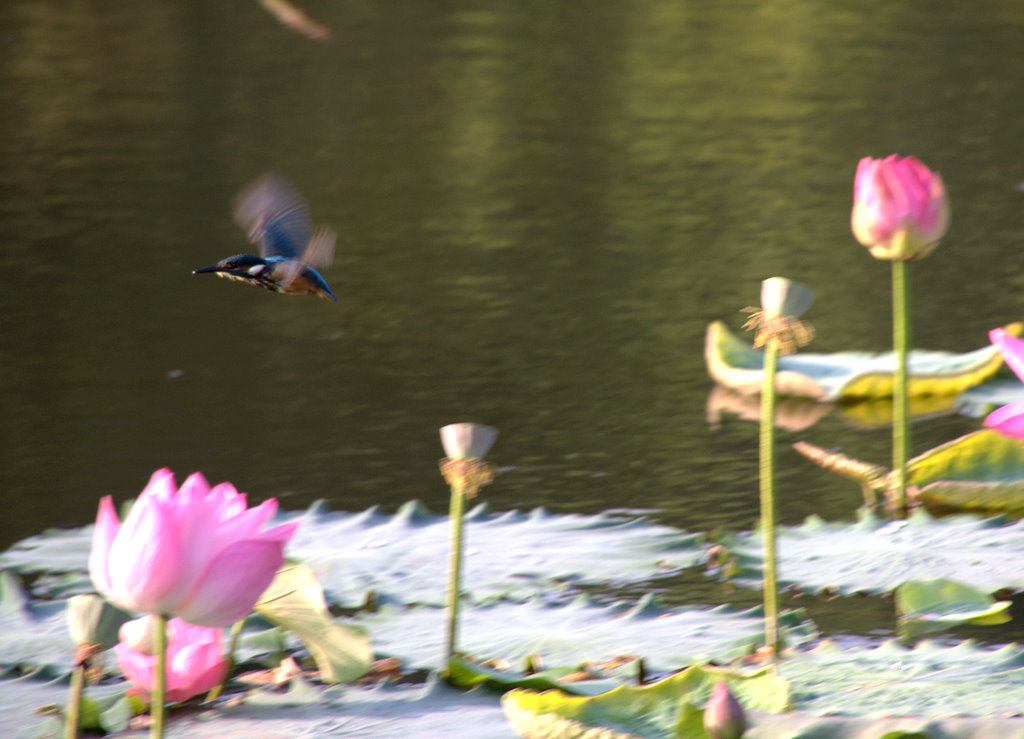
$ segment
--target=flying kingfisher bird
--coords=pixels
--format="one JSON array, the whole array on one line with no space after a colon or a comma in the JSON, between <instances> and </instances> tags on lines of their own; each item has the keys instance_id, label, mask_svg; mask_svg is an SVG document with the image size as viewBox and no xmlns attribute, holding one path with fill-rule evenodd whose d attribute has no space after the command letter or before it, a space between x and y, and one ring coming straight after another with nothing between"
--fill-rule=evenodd
<instances>
[{"instance_id":1,"label":"flying kingfisher bird","mask_svg":"<svg viewBox=\"0 0 1024 739\"><path fill-rule=\"evenodd\" d=\"M234 199L234 215L237 222L246 230L251 241L260 246L260 256L240 254L226 258L213 265L194 270L193 274L214 273L222 277L281 293L292 294L310 294L337 302L335 297L317 269L329 266L333 260L336 236L330 229L322 227L314 231L307 202L296 186L279 174L268 173L255 180Z\"/></svg>"}]
</instances>

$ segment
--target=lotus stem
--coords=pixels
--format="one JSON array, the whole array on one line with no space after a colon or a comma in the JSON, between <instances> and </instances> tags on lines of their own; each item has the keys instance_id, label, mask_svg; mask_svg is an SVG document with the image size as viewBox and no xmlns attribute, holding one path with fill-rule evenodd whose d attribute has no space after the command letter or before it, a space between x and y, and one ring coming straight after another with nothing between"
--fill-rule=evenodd
<instances>
[{"instance_id":1,"label":"lotus stem","mask_svg":"<svg viewBox=\"0 0 1024 739\"><path fill-rule=\"evenodd\" d=\"M763 545L764 573L763 591L765 618L765 644L774 654L778 653L779 642L778 627L778 594L776 572L776 550L775 529L776 507L774 488L774 418L776 397L775 380L779 347L779 340L773 336L767 340L764 354L759 447L761 529Z\"/></svg>"},{"instance_id":2,"label":"lotus stem","mask_svg":"<svg viewBox=\"0 0 1024 739\"><path fill-rule=\"evenodd\" d=\"M205 699L205 702L210 702L216 700L223 691L233 669L235 664L234 657L238 641L246 618L241 618L232 625L229 638L229 645L227 655L227 666L226 666L223 680L210 690Z\"/></svg>"},{"instance_id":3,"label":"lotus stem","mask_svg":"<svg viewBox=\"0 0 1024 739\"><path fill-rule=\"evenodd\" d=\"M907 513L906 498L907 461L910 447L910 433L908 418L907 359L910 332L909 319L909 298L906 273L906 261L895 258L892 262L893 294L893 341L896 364L893 391L893 471L894 475L895 515L900 518L905 518Z\"/></svg>"},{"instance_id":4,"label":"lotus stem","mask_svg":"<svg viewBox=\"0 0 1024 739\"><path fill-rule=\"evenodd\" d=\"M167 617L161 614L156 614L153 619L153 647L155 656L153 682L153 688L151 698L151 724L150 735L151 739L162 739L164 735L166 683L167 625Z\"/></svg>"},{"instance_id":5,"label":"lotus stem","mask_svg":"<svg viewBox=\"0 0 1024 739\"><path fill-rule=\"evenodd\" d=\"M72 673L67 707L65 712L64 739L78 739L81 720L81 702L84 689L86 669L85 661L79 658Z\"/></svg>"},{"instance_id":6,"label":"lotus stem","mask_svg":"<svg viewBox=\"0 0 1024 739\"><path fill-rule=\"evenodd\" d=\"M462 483L455 479L449 480L451 487L450 510L451 527L450 531L449 574L446 598L447 631L446 650L446 662L454 656L456 647L458 620L459 598L461 587L461 582L463 531L463 516L465 497Z\"/></svg>"}]
</instances>

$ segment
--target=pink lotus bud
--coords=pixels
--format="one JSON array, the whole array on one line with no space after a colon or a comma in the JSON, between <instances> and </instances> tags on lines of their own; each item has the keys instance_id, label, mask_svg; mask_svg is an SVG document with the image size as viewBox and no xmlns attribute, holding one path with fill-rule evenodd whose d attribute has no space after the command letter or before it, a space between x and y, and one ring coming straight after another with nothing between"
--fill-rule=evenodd
<instances>
[{"instance_id":1,"label":"pink lotus bud","mask_svg":"<svg viewBox=\"0 0 1024 739\"><path fill-rule=\"evenodd\" d=\"M223 680L229 662L222 653L222 629L196 626L176 618L167 622L166 687L165 698L167 702L179 702L201 693L209 691ZM117 660L125 676L132 684L131 693L138 695L148 702L152 689L155 657L144 651L138 651L129 641L123 641L115 646ZM151 629L149 617L125 624L123 630L140 638L144 631Z\"/></svg>"},{"instance_id":2,"label":"pink lotus bud","mask_svg":"<svg viewBox=\"0 0 1024 739\"><path fill-rule=\"evenodd\" d=\"M1018 401L999 408L989 414L984 421L984 425L1010 437L1024 439L1024 401ZM1024 340L1011 335L1001 328L991 330L989 335L992 343L998 348L1006 363L1023 382L1024 380Z\"/></svg>"},{"instance_id":3,"label":"pink lotus bud","mask_svg":"<svg viewBox=\"0 0 1024 739\"><path fill-rule=\"evenodd\" d=\"M950 222L950 208L941 175L932 172L916 158L893 155L879 161L866 156L859 163L854 182L854 202L851 217L851 225L854 235L877 259L906 260L924 257L931 253L948 230Z\"/></svg>"},{"instance_id":4,"label":"pink lotus bud","mask_svg":"<svg viewBox=\"0 0 1024 739\"><path fill-rule=\"evenodd\" d=\"M742 707L731 693L725 680L720 680L715 686L705 708L704 715L704 723L705 729L710 739L739 739L746 730L746 721Z\"/></svg>"},{"instance_id":5,"label":"pink lotus bud","mask_svg":"<svg viewBox=\"0 0 1024 739\"><path fill-rule=\"evenodd\" d=\"M114 604L127 610L152 614L175 615L200 626L223 627L247 615L282 565L284 546L297 529L298 521L261 530L278 509L275 498L248 509L245 496L227 482L211 488L201 473L192 474L178 490L170 470L157 470L122 524L108 495L101 500L89 560L89 572L98 591Z\"/></svg>"}]
</instances>

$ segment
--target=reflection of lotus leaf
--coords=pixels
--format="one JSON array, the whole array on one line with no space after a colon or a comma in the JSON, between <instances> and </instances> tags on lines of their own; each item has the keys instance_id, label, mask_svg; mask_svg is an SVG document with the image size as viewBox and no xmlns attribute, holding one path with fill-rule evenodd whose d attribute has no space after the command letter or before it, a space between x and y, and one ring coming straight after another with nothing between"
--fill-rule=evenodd
<instances>
[{"instance_id":1,"label":"reflection of lotus leaf","mask_svg":"<svg viewBox=\"0 0 1024 739\"><path fill-rule=\"evenodd\" d=\"M831 354L800 353L779 358L776 385L779 394L807 397L831 402L891 397L895 361L893 353L842 352ZM936 351L911 350L908 359L910 396L954 396L987 379L997 372L1004 361L995 346L989 345L972 352L961 354ZM730 332L722 321L710 323L706 331L705 356L708 371L712 378L721 384L747 394L758 394L761 389L764 352L756 350ZM1017 323L1004 327L1013 335L1020 335L1024 325Z\"/></svg>"}]
</instances>

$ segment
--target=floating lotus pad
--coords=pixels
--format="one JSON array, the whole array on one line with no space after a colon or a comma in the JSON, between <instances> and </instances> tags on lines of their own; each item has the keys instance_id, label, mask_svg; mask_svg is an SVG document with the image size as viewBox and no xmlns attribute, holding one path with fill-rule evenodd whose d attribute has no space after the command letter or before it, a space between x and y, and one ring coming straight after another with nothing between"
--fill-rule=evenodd
<instances>
[{"instance_id":1,"label":"floating lotus pad","mask_svg":"<svg viewBox=\"0 0 1024 739\"><path fill-rule=\"evenodd\" d=\"M744 707L751 728L743 735L754 739L846 737L869 739L924 736L939 739L1019 738L1024 727L1019 710L1024 701L1024 648L1014 644L998 649L982 648L969 641L950 647L927 641L909 649L892 640L873 646L858 645L844 648L828 641L811 651L795 653L780 660L772 683L757 685L729 678L730 688ZM696 691L688 671L643 688L626 687L594 697L569 696L555 691L538 692L520 689L507 693L502 702L511 723L526 737L567 736L625 739L645 737L687 738L700 736L699 710L718 675L729 673L718 668L693 667L708 673ZM781 713L789 706L795 713Z\"/></svg>"},{"instance_id":2,"label":"floating lotus pad","mask_svg":"<svg viewBox=\"0 0 1024 739\"><path fill-rule=\"evenodd\" d=\"M545 511L492 513L481 505L466 514L464 532L463 590L474 601L497 598L528 599L556 586L574 583L624 584L674 574L699 562L703 549L701 537L637 518L614 515L555 515ZM333 513L315 505L304 516L300 528L288 547L288 555L308 564L322 584L331 602L352 606L361 604L367 591L377 591L387 603L443 605L450 535L449 517L430 514L418 503L404 505L393 517L373 508L359 514Z\"/></svg>"},{"instance_id":3,"label":"floating lotus pad","mask_svg":"<svg viewBox=\"0 0 1024 739\"><path fill-rule=\"evenodd\" d=\"M0 572L0 673L15 669L21 672L34 673L48 677L61 677L69 675L74 666L75 648L68 630L64 602L41 602L31 603L15 577L7 572Z\"/></svg>"},{"instance_id":4,"label":"floating lotus pad","mask_svg":"<svg viewBox=\"0 0 1024 739\"><path fill-rule=\"evenodd\" d=\"M501 701L510 722L523 737L572 737L602 739L617 739L635 737L698 737L702 735L702 712L697 706L705 703L715 683L723 679L728 681L731 690L747 708L779 712L789 708L790 694L788 682L766 671L746 675L729 669L700 665L695 665L684 671L645 686L623 686L597 696L569 696L555 690L540 692L519 688L506 694Z\"/></svg>"},{"instance_id":5,"label":"floating lotus pad","mask_svg":"<svg viewBox=\"0 0 1024 739\"><path fill-rule=\"evenodd\" d=\"M778 528L779 583L813 592L826 590L846 594L861 592L875 594L887 593L912 580L947 578L968 584L987 593L1005 588L1016 590L1024 589L1024 570L1020 565L1024 552L1024 522L1010 523L1001 518L980 519L972 516L959 516L937 519L918 509L907 520L889 521L865 512L856 523L828 523L817 517L810 517L802 526ZM725 552L722 557L732 561L730 581L746 587L761 588L762 545L758 532L747 532L737 535L723 534L720 540Z\"/></svg>"},{"instance_id":6,"label":"floating lotus pad","mask_svg":"<svg viewBox=\"0 0 1024 739\"><path fill-rule=\"evenodd\" d=\"M799 353L779 358L775 385L779 394L806 397L829 402L892 397L895 358L892 353L841 352L832 354ZM1004 363L996 346L988 345L975 351L962 354L937 351L912 350L908 356L909 396L954 396L994 375ZM746 394L761 393L764 354L732 334L723 322L715 321L707 327L705 345L705 358L708 372L716 382ZM1024 324L1014 323L1004 328L1013 335L1021 335Z\"/></svg>"},{"instance_id":7,"label":"floating lotus pad","mask_svg":"<svg viewBox=\"0 0 1024 739\"><path fill-rule=\"evenodd\" d=\"M605 513L594 515L552 514L542 509L493 513L483 504L465 514L463 587L472 599L511 598L525 600L556 587L574 583L621 585L671 575L698 563L704 551L702 537L639 518ZM286 550L287 557L304 562L313 570L331 604L354 608L362 604L369 590L378 593L384 602L443 605L450 534L448 515L433 515L417 502L411 502L391 516L374 507L360 513L331 512L321 503L314 504L304 513L282 513L277 520L302 518L302 523ZM79 574L64 585L64 594L90 590L86 569L92 532L91 526L73 530L54 530L21 541L0 555L0 568L25 573L53 572Z\"/></svg>"},{"instance_id":8,"label":"floating lotus pad","mask_svg":"<svg viewBox=\"0 0 1024 739\"><path fill-rule=\"evenodd\" d=\"M648 595L638 603L598 604L583 596L566 605L552 605L538 598L522 605L505 602L466 607L460 611L459 650L479 661L501 659L519 667L527 657L536 656L543 665L574 666L587 661L608 661L625 652L643 658L649 673L665 673L699 661L727 661L750 652L763 643L763 613L760 607L741 611L724 606L706 607L662 608ZM358 614L351 622L365 626L373 636L375 649L381 654L399 657L407 667L435 667L441 664L444 650L444 610L437 608L398 609L387 606L374 614ZM803 644L817 635L814 626L792 612L781 619L788 645Z\"/></svg>"}]
</instances>

